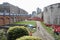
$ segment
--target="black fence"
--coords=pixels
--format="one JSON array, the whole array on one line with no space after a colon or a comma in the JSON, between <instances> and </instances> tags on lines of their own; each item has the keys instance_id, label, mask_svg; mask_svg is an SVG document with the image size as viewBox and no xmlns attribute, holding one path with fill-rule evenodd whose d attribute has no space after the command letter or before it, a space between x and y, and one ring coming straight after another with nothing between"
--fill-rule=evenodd
<instances>
[{"instance_id":1,"label":"black fence","mask_svg":"<svg viewBox=\"0 0 60 40\"><path fill-rule=\"evenodd\" d=\"M8 25L0 26L0 29L9 29L9 27L18 26L26 26L24 27L28 26L24 24L6 24Z\"/></svg>"}]
</instances>

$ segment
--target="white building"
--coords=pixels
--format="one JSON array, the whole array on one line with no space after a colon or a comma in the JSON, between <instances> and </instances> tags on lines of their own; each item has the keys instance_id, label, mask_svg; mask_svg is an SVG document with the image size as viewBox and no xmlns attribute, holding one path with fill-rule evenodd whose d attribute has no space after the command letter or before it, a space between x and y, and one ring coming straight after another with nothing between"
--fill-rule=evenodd
<instances>
[{"instance_id":1,"label":"white building","mask_svg":"<svg viewBox=\"0 0 60 40\"><path fill-rule=\"evenodd\" d=\"M44 14L43 12L44 19L44 23L49 24L55 24L60 25L60 3L55 3L57 4L53 4L48 6L44 8Z\"/></svg>"},{"instance_id":2,"label":"white building","mask_svg":"<svg viewBox=\"0 0 60 40\"><path fill-rule=\"evenodd\" d=\"M41 13L36 15L36 17L42 18L43 14L43 12L41 12Z\"/></svg>"},{"instance_id":3,"label":"white building","mask_svg":"<svg viewBox=\"0 0 60 40\"><path fill-rule=\"evenodd\" d=\"M40 14L42 12L40 8L37 8L37 14Z\"/></svg>"},{"instance_id":4,"label":"white building","mask_svg":"<svg viewBox=\"0 0 60 40\"><path fill-rule=\"evenodd\" d=\"M35 17L37 15L35 10L34 12L33 10L32 15L32 17Z\"/></svg>"}]
</instances>

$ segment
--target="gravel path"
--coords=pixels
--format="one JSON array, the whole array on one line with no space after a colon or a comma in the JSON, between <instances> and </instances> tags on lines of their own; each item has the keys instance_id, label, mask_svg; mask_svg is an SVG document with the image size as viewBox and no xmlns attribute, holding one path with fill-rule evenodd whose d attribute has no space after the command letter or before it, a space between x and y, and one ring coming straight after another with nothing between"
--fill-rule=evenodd
<instances>
[{"instance_id":1,"label":"gravel path","mask_svg":"<svg viewBox=\"0 0 60 40\"><path fill-rule=\"evenodd\" d=\"M37 25L37 30L34 34L33 32L33 36L39 37L43 39L41 40L56 40L44 29L39 21L36 21Z\"/></svg>"}]
</instances>

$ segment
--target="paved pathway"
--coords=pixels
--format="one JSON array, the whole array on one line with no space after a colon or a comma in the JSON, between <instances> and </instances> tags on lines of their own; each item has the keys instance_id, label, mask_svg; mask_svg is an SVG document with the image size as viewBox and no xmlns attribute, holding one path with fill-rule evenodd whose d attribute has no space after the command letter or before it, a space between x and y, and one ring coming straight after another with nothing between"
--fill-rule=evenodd
<instances>
[{"instance_id":1,"label":"paved pathway","mask_svg":"<svg viewBox=\"0 0 60 40\"><path fill-rule=\"evenodd\" d=\"M54 38L44 29L39 21L35 22L37 23L37 30L34 34L33 32L33 36L40 37L43 39L41 40L54 40Z\"/></svg>"}]
</instances>

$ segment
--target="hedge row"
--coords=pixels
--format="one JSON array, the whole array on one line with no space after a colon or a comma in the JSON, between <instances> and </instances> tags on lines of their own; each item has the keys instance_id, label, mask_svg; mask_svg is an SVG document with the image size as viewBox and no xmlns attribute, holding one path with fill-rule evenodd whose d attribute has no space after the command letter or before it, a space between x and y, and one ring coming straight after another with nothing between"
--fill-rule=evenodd
<instances>
[{"instance_id":1,"label":"hedge row","mask_svg":"<svg viewBox=\"0 0 60 40\"><path fill-rule=\"evenodd\" d=\"M15 40L41 40L41 39L36 37L30 36L24 36Z\"/></svg>"},{"instance_id":2,"label":"hedge row","mask_svg":"<svg viewBox=\"0 0 60 40\"><path fill-rule=\"evenodd\" d=\"M29 33L26 27L20 26L13 26L15 27L10 27L7 32L8 38L8 40L41 40L41 39L36 37L30 36L29 37Z\"/></svg>"},{"instance_id":3,"label":"hedge row","mask_svg":"<svg viewBox=\"0 0 60 40\"><path fill-rule=\"evenodd\" d=\"M16 27L10 27L8 31L7 30L8 36L8 40L15 40L17 38L27 35L29 35L27 28L22 26L23 27L19 26L14 26Z\"/></svg>"}]
</instances>

